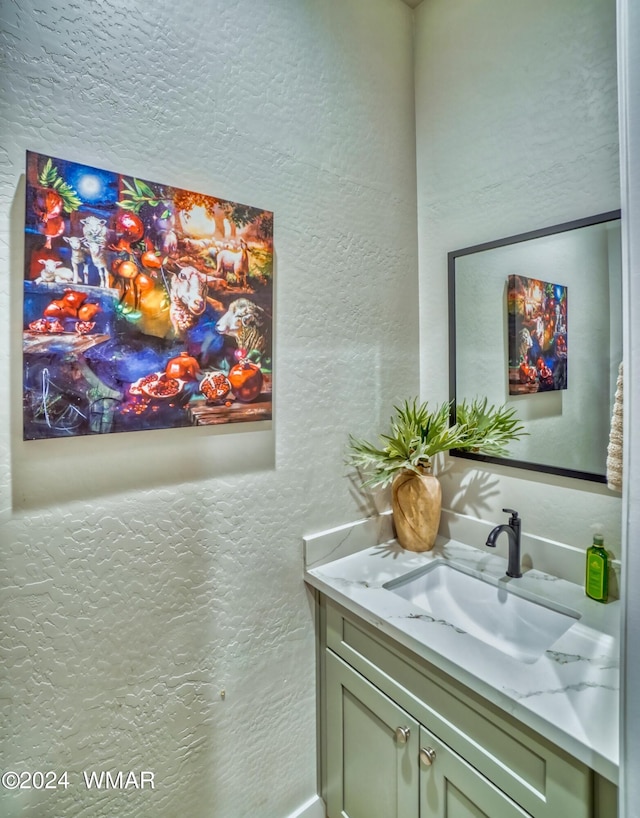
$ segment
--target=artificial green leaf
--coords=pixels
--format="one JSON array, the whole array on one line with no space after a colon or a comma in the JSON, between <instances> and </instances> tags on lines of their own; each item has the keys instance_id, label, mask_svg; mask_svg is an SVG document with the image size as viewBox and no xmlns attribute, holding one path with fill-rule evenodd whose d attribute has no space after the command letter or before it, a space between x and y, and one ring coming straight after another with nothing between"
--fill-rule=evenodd
<instances>
[{"instance_id":1,"label":"artificial green leaf","mask_svg":"<svg viewBox=\"0 0 640 818\"><path fill-rule=\"evenodd\" d=\"M154 198L156 193L151 189L149 185L142 181L136 180L139 186L142 193L146 196L150 198Z\"/></svg>"},{"instance_id":2,"label":"artificial green leaf","mask_svg":"<svg viewBox=\"0 0 640 818\"><path fill-rule=\"evenodd\" d=\"M367 442L350 436L348 450L348 463L371 475L363 484L370 486L385 486L401 471L410 470L420 473L430 468L433 456L454 449L474 450L490 454L501 452L508 441L517 439L524 433L523 428L515 416L515 410L504 407L488 406L488 400L477 400L469 404L462 402L457 408L457 418L455 424L450 422L451 404L445 402L431 412L427 403L418 404L417 398L394 407L396 414L390 420L391 433L380 435L382 446L378 447Z\"/></svg>"},{"instance_id":3,"label":"artificial green leaf","mask_svg":"<svg viewBox=\"0 0 640 818\"><path fill-rule=\"evenodd\" d=\"M49 157L42 171L39 178L39 183L45 187L49 186L50 182L49 177L52 170L52 161Z\"/></svg>"}]
</instances>

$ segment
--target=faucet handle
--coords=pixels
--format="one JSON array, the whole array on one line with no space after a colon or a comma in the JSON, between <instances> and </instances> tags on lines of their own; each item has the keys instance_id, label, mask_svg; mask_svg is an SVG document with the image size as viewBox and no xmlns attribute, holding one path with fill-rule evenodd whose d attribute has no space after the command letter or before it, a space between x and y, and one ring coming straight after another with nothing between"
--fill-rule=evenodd
<instances>
[{"instance_id":1,"label":"faucet handle","mask_svg":"<svg viewBox=\"0 0 640 818\"><path fill-rule=\"evenodd\" d=\"M509 513L512 515L512 519L517 520L518 518L518 511L515 510L510 508L504 508L502 509L504 513Z\"/></svg>"}]
</instances>

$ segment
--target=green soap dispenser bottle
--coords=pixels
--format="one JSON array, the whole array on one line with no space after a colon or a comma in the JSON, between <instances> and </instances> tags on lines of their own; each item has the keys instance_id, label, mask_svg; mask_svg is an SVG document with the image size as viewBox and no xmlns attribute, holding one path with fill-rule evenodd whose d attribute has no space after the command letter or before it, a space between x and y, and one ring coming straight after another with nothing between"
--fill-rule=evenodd
<instances>
[{"instance_id":1,"label":"green soap dispenser bottle","mask_svg":"<svg viewBox=\"0 0 640 818\"><path fill-rule=\"evenodd\" d=\"M609 559L604 547L604 540L600 526L593 526L594 530L593 543L586 551L586 566L585 589L586 595L596 601L606 603L608 598L608 581Z\"/></svg>"}]
</instances>

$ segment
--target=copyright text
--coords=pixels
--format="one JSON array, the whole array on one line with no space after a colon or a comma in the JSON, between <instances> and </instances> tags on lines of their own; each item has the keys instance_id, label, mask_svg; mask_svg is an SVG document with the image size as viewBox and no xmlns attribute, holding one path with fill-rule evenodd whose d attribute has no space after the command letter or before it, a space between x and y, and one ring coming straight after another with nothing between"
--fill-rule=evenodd
<instances>
[{"instance_id":1,"label":"copyright text","mask_svg":"<svg viewBox=\"0 0 640 818\"><path fill-rule=\"evenodd\" d=\"M0 788L7 790L51 790L66 789L74 783L79 783L87 789L106 790L132 790L155 789L155 773L148 771L111 771L97 770L82 771L81 775L75 774L76 781L74 782L74 774L67 771L60 772L54 771L19 771L8 770L0 773Z\"/></svg>"}]
</instances>

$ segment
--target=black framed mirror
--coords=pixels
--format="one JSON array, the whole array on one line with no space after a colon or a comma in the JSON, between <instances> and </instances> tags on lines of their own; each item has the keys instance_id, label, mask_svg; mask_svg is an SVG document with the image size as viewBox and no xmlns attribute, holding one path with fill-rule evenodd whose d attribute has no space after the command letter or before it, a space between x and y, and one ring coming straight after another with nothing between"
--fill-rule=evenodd
<instances>
[{"instance_id":1,"label":"black framed mirror","mask_svg":"<svg viewBox=\"0 0 640 818\"><path fill-rule=\"evenodd\" d=\"M622 355L622 299L620 211L609 212L453 251L448 254L449 298L449 366L453 421L456 401L486 396L492 404L514 406L528 434L509 446L509 457L499 458L455 450L450 453L459 457L606 483L606 458L615 386Z\"/></svg>"}]
</instances>

